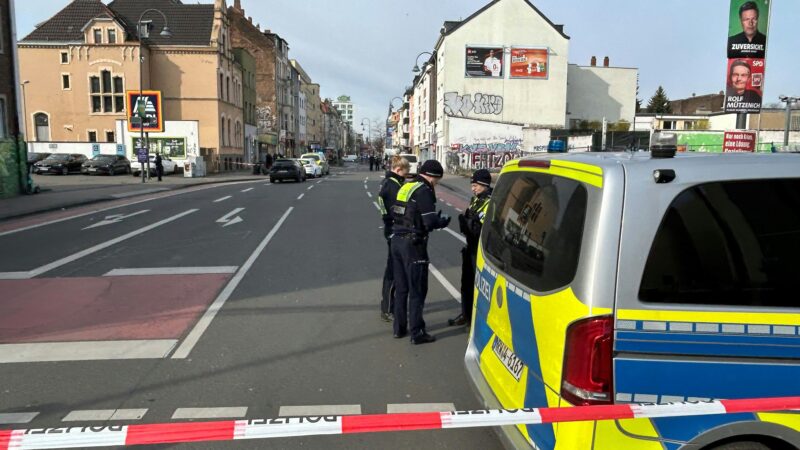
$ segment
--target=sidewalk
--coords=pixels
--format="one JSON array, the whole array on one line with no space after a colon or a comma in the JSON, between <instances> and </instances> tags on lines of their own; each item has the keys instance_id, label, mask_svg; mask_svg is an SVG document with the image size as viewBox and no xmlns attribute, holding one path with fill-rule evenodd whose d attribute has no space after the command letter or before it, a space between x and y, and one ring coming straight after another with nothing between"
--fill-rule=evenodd
<instances>
[{"instance_id":1,"label":"sidewalk","mask_svg":"<svg viewBox=\"0 0 800 450\"><path fill-rule=\"evenodd\" d=\"M177 190L199 185L243 181L268 179L261 175L253 175L244 171L232 174L216 174L201 178L185 178L181 175L172 175L164 177L161 183L154 178L143 184L140 179L129 176L96 176L72 175L68 176L38 175L33 176L34 183L40 187L41 193L33 195L23 195L6 199L0 199L0 221L41 213L72 208L102 202L134 197L159 192Z\"/></svg>"}]
</instances>

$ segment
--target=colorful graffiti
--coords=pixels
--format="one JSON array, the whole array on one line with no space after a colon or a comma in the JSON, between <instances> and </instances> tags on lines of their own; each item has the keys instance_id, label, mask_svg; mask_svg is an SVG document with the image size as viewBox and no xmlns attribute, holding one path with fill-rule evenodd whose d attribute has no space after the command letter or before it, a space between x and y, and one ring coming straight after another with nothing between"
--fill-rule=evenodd
<instances>
[{"instance_id":1,"label":"colorful graffiti","mask_svg":"<svg viewBox=\"0 0 800 450\"><path fill-rule=\"evenodd\" d=\"M475 169L482 168L493 169L500 168L509 161L518 158L522 155L522 140L516 139L511 139L504 142L490 143L460 144L455 144L451 145L451 149L447 154L446 161L449 169L461 168L462 169Z\"/></svg>"},{"instance_id":2,"label":"colorful graffiti","mask_svg":"<svg viewBox=\"0 0 800 450\"><path fill-rule=\"evenodd\" d=\"M271 106L263 106L257 108L256 112L257 112L258 127L257 133L261 135L274 131L273 129L274 121Z\"/></svg>"},{"instance_id":3,"label":"colorful graffiti","mask_svg":"<svg viewBox=\"0 0 800 450\"><path fill-rule=\"evenodd\" d=\"M459 95L458 92L448 92L444 94L444 111L447 116L467 117L471 113L479 115L489 115L491 114L498 115L502 113L504 100L502 96L479 93L472 95Z\"/></svg>"}]
</instances>

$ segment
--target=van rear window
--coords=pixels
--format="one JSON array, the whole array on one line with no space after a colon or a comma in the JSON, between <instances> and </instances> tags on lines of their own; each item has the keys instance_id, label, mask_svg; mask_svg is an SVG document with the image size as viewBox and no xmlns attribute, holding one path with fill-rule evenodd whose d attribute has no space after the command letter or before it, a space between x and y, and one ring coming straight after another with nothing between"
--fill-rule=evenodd
<instances>
[{"instance_id":1,"label":"van rear window","mask_svg":"<svg viewBox=\"0 0 800 450\"><path fill-rule=\"evenodd\" d=\"M777 307L798 307L796 280L800 271L800 179L779 179L708 183L691 188L677 196L668 209L657 233L646 264L639 292L640 299L646 302L688 304Z\"/></svg>"},{"instance_id":2,"label":"van rear window","mask_svg":"<svg viewBox=\"0 0 800 450\"><path fill-rule=\"evenodd\" d=\"M503 174L494 192L490 210L482 232L483 251L499 269L534 291L543 292L555 290L568 285L574 278L577 270L586 213L588 192L580 182L560 177L529 172Z\"/></svg>"}]
</instances>

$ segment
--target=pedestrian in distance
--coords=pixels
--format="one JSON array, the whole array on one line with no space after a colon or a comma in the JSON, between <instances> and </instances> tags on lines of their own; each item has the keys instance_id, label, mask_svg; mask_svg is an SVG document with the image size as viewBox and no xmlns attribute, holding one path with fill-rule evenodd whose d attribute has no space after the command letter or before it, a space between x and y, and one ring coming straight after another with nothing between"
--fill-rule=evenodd
<instances>
[{"instance_id":1,"label":"pedestrian in distance","mask_svg":"<svg viewBox=\"0 0 800 450\"><path fill-rule=\"evenodd\" d=\"M382 284L381 319L387 322L392 322L393 316L394 273L391 250L391 238L393 231L394 219L390 211L394 205L398 194L410 169L410 164L406 159L396 156L392 158L391 169L386 171L385 177L381 184L378 199L383 225L384 237L387 243L388 256Z\"/></svg>"},{"instance_id":2,"label":"pedestrian in distance","mask_svg":"<svg viewBox=\"0 0 800 450\"><path fill-rule=\"evenodd\" d=\"M163 181L162 180L163 175L164 171L162 158L159 152L157 152L155 158L155 166L158 179L159 182Z\"/></svg>"},{"instance_id":3,"label":"pedestrian in distance","mask_svg":"<svg viewBox=\"0 0 800 450\"><path fill-rule=\"evenodd\" d=\"M461 314L455 318L447 321L450 326L463 326L471 323L474 299L474 282L477 253L481 231L489 205L492 192L491 183L491 175L487 169L479 169L474 172L471 179L471 190L473 194L469 207L466 212L458 215L460 231L466 238L466 246L461 249L462 261L461 292Z\"/></svg>"},{"instance_id":4,"label":"pedestrian in distance","mask_svg":"<svg viewBox=\"0 0 800 450\"><path fill-rule=\"evenodd\" d=\"M402 338L411 333L411 343L415 345L435 342L435 337L427 334L423 314L423 310L428 288L428 271L429 261L427 245L429 232L447 227L451 219L440 211L436 211L435 187L443 175L443 168L437 160L428 160L423 163L417 176L402 186L391 210L394 220L391 247L395 286L394 305L394 338Z\"/></svg>"},{"instance_id":5,"label":"pedestrian in distance","mask_svg":"<svg viewBox=\"0 0 800 450\"><path fill-rule=\"evenodd\" d=\"M368 170L372 171L374 170L375 164L376 163L374 154L370 154L369 159L369 163L370 169Z\"/></svg>"}]
</instances>

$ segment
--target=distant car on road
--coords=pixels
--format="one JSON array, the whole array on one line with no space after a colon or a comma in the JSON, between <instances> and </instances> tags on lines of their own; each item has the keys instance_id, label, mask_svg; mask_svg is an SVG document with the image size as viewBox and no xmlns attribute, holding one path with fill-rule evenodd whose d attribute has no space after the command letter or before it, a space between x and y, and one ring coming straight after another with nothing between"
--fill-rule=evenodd
<instances>
[{"instance_id":1,"label":"distant car on road","mask_svg":"<svg viewBox=\"0 0 800 450\"><path fill-rule=\"evenodd\" d=\"M304 168L299 161L288 159L279 159L274 162L269 174L271 183L275 183L276 181L281 182L285 180L293 180L297 182L302 182L306 180L306 173Z\"/></svg>"},{"instance_id":2,"label":"distant car on road","mask_svg":"<svg viewBox=\"0 0 800 450\"><path fill-rule=\"evenodd\" d=\"M324 175L328 175L330 173L330 169L329 164L325 157L323 153L308 153L301 155L301 158L306 159L312 159L316 161L321 167Z\"/></svg>"},{"instance_id":3,"label":"distant car on road","mask_svg":"<svg viewBox=\"0 0 800 450\"><path fill-rule=\"evenodd\" d=\"M162 155L162 163L164 170L164 174L176 174L179 170L178 164L170 159L168 156ZM138 161L139 160L130 162L133 176L140 176L142 171L141 165ZM156 175L155 160L156 155L151 153L149 156L150 170L150 175L152 176Z\"/></svg>"},{"instance_id":4,"label":"distant car on road","mask_svg":"<svg viewBox=\"0 0 800 450\"><path fill-rule=\"evenodd\" d=\"M310 178L315 178L322 177L322 168L314 159L308 159L302 158L298 160L303 166L305 170L306 175L312 177Z\"/></svg>"},{"instance_id":5,"label":"distant car on road","mask_svg":"<svg viewBox=\"0 0 800 450\"><path fill-rule=\"evenodd\" d=\"M410 168L409 175L416 175L418 172L418 159L416 155L412 154L400 154L399 156L407 160L410 164Z\"/></svg>"},{"instance_id":6,"label":"distant car on road","mask_svg":"<svg viewBox=\"0 0 800 450\"><path fill-rule=\"evenodd\" d=\"M353 155L355 154L351 155L346 155L343 157L343 161L346 162L356 162L357 160L357 155Z\"/></svg>"},{"instance_id":7,"label":"distant car on road","mask_svg":"<svg viewBox=\"0 0 800 450\"><path fill-rule=\"evenodd\" d=\"M130 174L132 171L130 162L125 156L117 155L98 155L89 160L84 162L81 169L81 173L86 175L99 174L106 174L112 176L119 173L124 174Z\"/></svg>"},{"instance_id":8,"label":"distant car on road","mask_svg":"<svg viewBox=\"0 0 800 450\"><path fill-rule=\"evenodd\" d=\"M45 159L52 154L49 153L29 152L27 155L27 164L29 171L33 166L34 164Z\"/></svg>"},{"instance_id":9,"label":"distant car on road","mask_svg":"<svg viewBox=\"0 0 800 450\"><path fill-rule=\"evenodd\" d=\"M68 175L69 173L80 172L82 164L87 160L86 155L78 154L55 153L40 161L35 163L33 167L34 173L39 174L51 173L53 174Z\"/></svg>"}]
</instances>

